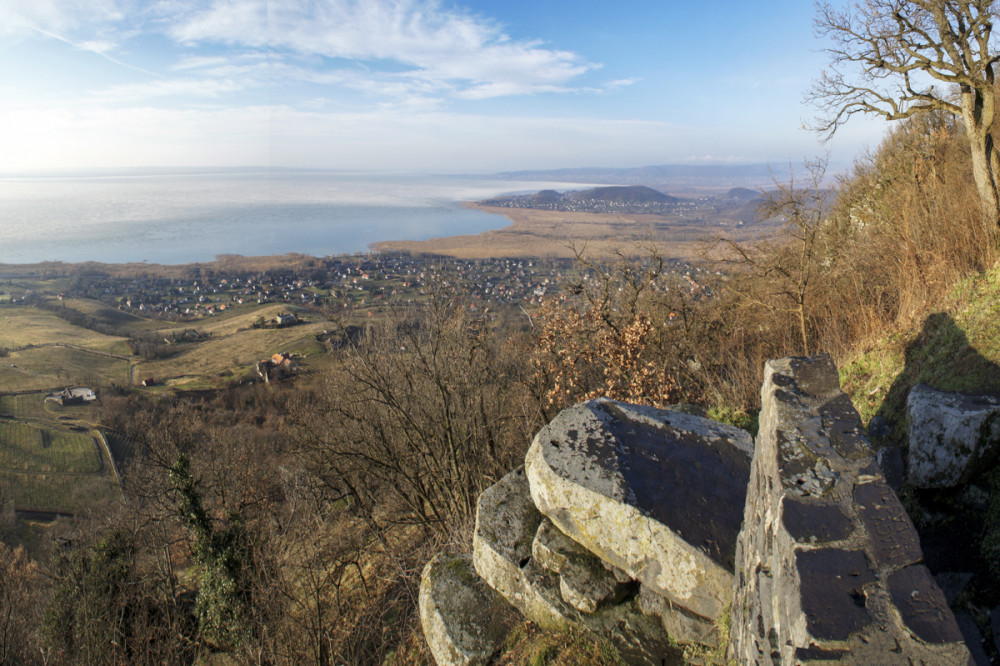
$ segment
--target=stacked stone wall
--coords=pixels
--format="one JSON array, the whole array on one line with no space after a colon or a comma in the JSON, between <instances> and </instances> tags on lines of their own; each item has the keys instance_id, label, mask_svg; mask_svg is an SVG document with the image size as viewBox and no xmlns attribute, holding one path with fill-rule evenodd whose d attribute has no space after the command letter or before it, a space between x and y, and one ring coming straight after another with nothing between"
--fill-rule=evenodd
<instances>
[{"instance_id":1,"label":"stacked stone wall","mask_svg":"<svg viewBox=\"0 0 1000 666\"><path fill-rule=\"evenodd\" d=\"M827 355L807 358L787 358L767 363L762 391L762 409L742 527L737 543L730 654L739 664L801 663L840 660L856 663L908 663L965 664L970 656L946 599L923 562L918 536L898 498L886 483L852 404L839 388L837 369Z\"/></svg>"}]
</instances>

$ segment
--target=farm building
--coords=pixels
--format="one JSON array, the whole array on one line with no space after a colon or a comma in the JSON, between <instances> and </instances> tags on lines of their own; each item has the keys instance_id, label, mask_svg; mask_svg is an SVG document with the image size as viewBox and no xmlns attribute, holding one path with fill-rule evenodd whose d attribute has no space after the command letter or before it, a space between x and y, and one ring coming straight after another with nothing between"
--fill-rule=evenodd
<instances>
[{"instance_id":1,"label":"farm building","mask_svg":"<svg viewBox=\"0 0 1000 666\"><path fill-rule=\"evenodd\" d=\"M97 397L95 393L92 389L84 387L78 388L67 388L60 392L52 394L46 397L46 400L54 400L63 406L84 404L84 403L96 401Z\"/></svg>"},{"instance_id":2,"label":"farm building","mask_svg":"<svg viewBox=\"0 0 1000 666\"><path fill-rule=\"evenodd\" d=\"M274 379L279 379L292 373L298 368L291 354L287 353L275 353L269 358L261 359L257 364L257 374L267 383Z\"/></svg>"},{"instance_id":3,"label":"farm building","mask_svg":"<svg viewBox=\"0 0 1000 666\"><path fill-rule=\"evenodd\" d=\"M294 314L288 313L279 313L274 320L277 325L280 326L290 325L296 323L296 318Z\"/></svg>"}]
</instances>

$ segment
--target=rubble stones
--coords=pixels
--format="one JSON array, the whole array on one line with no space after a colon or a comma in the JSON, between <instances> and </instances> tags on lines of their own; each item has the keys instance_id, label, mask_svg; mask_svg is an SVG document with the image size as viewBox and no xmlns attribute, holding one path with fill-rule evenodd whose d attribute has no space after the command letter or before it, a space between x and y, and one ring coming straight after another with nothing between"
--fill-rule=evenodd
<instances>
[{"instance_id":1,"label":"rubble stones","mask_svg":"<svg viewBox=\"0 0 1000 666\"><path fill-rule=\"evenodd\" d=\"M917 488L946 488L953 487L966 480L996 455L997 444L1000 440L1000 397L983 395L977 396L937 390L921 384L912 388L907 399L909 454L908 481Z\"/></svg>"},{"instance_id":2,"label":"rubble stones","mask_svg":"<svg viewBox=\"0 0 1000 666\"><path fill-rule=\"evenodd\" d=\"M877 450L877 461L884 474L886 481L895 492L899 492L905 480L906 472L906 468L902 446L890 445Z\"/></svg>"},{"instance_id":3,"label":"rubble stones","mask_svg":"<svg viewBox=\"0 0 1000 666\"><path fill-rule=\"evenodd\" d=\"M469 557L438 554L426 565L421 578L419 597L419 609L424 635L438 666L480 665L489 663L490 658L501 646L510 624L517 617L507 602L475 574Z\"/></svg>"},{"instance_id":4,"label":"rubble stones","mask_svg":"<svg viewBox=\"0 0 1000 666\"><path fill-rule=\"evenodd\" d=\"M686 644L694 644L712 647L718 643L720 638L718 629L712 621L694 614L673 603L644 586L640 586L638 601L639 608L644 612L659 618L668 635L679 643Z\"/></svg>"},{"instance_id":5,"label":"rubble stones","mask_svg":"<svg viewBox=\"0 0 1000 666\"><path fill-rule=\"evenodd\" d=\"M641 611L634 596L597 609L592 613L581 612L564 601L561 594L560 577L537 564L531 555L531 546L542 518L532 505L524 472L519 469L509 474L481 495L477 508L473 561L480 576L528 619L546 629L564 631L573 629L592 632L609 640L619 651L627 663L660 665L667 656L677 652L660 622Z\"/></svg>"},{"instance_id":6,"label":"rubble stones","mask_svg":"<svg viewBox=\"0 0 1000 666\"><path fill-rule=\"evenodd\" d=\"M563 532L608 563L617 566L661 596L695 614L714 620L728 604L731 593L734 549L744 503L752 443L747 432L696 416L600 399L567 408L537 434L525 460L534 504Z\"/></svg>"},{"instance_id":7,"label":"rubble stones","mask_svg":"<svg viewBox=\"0 0 1000 666\"><path fill-rule=\"evenodd\" d=\"M559 576L561 596L565 602L582 612L593 614L599 607L621 601L633 586L630 580L619 581L614 572L610 570L596 557L564 535L545 518L539 527L533 543L532 551L535 562L540 566Z\"/></svg>"}]
</instances>

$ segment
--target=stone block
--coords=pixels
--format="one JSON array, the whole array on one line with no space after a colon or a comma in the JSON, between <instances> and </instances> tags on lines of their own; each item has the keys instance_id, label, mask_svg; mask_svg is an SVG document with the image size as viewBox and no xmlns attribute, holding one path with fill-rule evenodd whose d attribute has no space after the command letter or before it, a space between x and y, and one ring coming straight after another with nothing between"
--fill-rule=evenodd
<instances>
[{"instance_id":1,"label":"stone block","mask_svg":"<svg viewBox=\"0 0 1000 666\"><path fill-rule=\"evenodd\" d=\"M559 576L562 599L581 612L592 613L602 606L619 602L627 595L633 586L630 581L620 582L613 571L606 567L601 560L563 534L545 518L538 529L532 547L533 558L538 565Z\"/></svg>"},{"instance_id":2,"label":"stone block","mask_svg":"<svg viewBox=\"0 0 1000 666\"><path fill-rule=\"evenodd\" d=\"M990 666L992 661L986 652L983 646L985 641L981 632L973 617L968 612L959 612L955 614L955 619L969 649L971 657L970 664L977 666Z\"/></svg>"},{"instance_id":3,"label":"stone block","mask_svg":"<svg viewBox=\"0 0 1000 666\"><path fill-rule=\"evenodd\" d=\"M753 444L747 432L696 416L599 399L566 409L536 435L525 461L533 502L561 531L609 564L618 567L660 595L704 618L715 619L730 602L735 542L741 520Z\"/></svg>"},{"instance_id":4,"label":"stone block","mask_svg":"<svg viewBox=\"0 0 1000 666\"><path fill-rule=\"evenodd\" d=\"M915 565L900 570L889 577L888 584L890 593L905 625L925 643L946 643L964 641L961 632L942 592L925 566Z\"/></svg>"},{"instance_id":5,"label":"stone block","mask_svg":"<svg viewBox=\"0 0 1000 666\"><path fill-rule=\"evenodd\" d=\"M973 577L973 573L961 572L938 572L934 577L946 599L946 603L950 606L953 606L958 598L967 588Z\"/></svg>"},{"instance_id":6,"label":"stone block","mask_svg":"<svg viewBox=\"0 0 1000 666\"><path fill-rule=\"evenodd\" d=\"M492 656L501 648L508 629L517 618L517 614L509 604L476 574L468 556L451 556L439 554L426 565L422 573L419 594L419 610L424 635L438 666L474 666L488 664Z\"/></svg>"},{"instance_id":7,"label":"stone block","mask_svg":"<svg viewBox=\"0 0 1000 666\"><path fill-rule=\"evenodd\" d=\"M920 488L949 488L969 479L973 474L995 459L1000 438L1000 397L987 395L973 395L942 391L920 384L911 389L907 399L909 453L908 480L913 486Z\"/></svg>"}]
</instances>

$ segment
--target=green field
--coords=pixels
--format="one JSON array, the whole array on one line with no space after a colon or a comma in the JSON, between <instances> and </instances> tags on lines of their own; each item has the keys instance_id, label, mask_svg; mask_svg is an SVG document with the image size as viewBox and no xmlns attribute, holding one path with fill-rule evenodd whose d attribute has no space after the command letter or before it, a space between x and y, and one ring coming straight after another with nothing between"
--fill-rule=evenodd
<instances>
[{"instance_id":1,"label":"green field","mask_svg":"<svg viewBox=\"0 0 1000 666\"><path fill-rule=\"evenodd\" d=\"M47 346L12 352L0 359L0 392L7 393L61 388L72 385L108 386L113 382L126 386L129 382L129 361L125 359L71 347Z\"/></svg>"},{"instance_id":2,"label":"green field","mask_svg":"<svg viewBox=\"0 0 1000 666\"><path fill-rule=\"evenodd\" d=\"M102 465L94 439L87 434L39 427L28 422L0 422L0 469L23 472L84 474L100 472Z\"/></svg>"},{"instance_id":3,"label":"green field","mask_svg":"<svg viewBox=\"0 0 1000 666\"><path fill-rule=\"evenodd\" d=\"M0 416L24 420L79 420L90 422L96 417L96 408L92 404L61 406L58 402L51 400L45 401L48 392L40 392L17 395L0 395Z\"/></svg>"},{"instance_id":4,"label":"green field","mask_svg":"<svg viewBox=\"0 0 1000 666\"><path fill-rule=\"evenodd\" d=\"M120 493L105 452L91 434L17 421L0 421L0 496L11 497L17 510L70 513L76 514L96 505L118 500Z\"/></svg>"},{"instance_id":5,"label":"green field","mask_svg":"<svg viewBox=\"0 0 1000 666\"><path fill-rule=\"evenodd\" d=\"M112 476L107 474L93 474L77 476L22 473L0 470L0 491L4 496L11 497L17 510L26 510L70 513L74 514L83 512L90 508L116 500L121 495Z\"/></svg>"},{"instance_id":6,"label":"green field","mask_svg":"<svg viewBox=\"0 0 1000 666\"><path fill-rule=\"evenodd\" d=\"M109 336L84 328L73 325L47 311L25 306L6 306L0 307L0 339L3 347L10 349L19 349L23 347L58 343L67 344L94 350L115 353L123 348L124 338Z\"/></svg>"}]
</instances>

